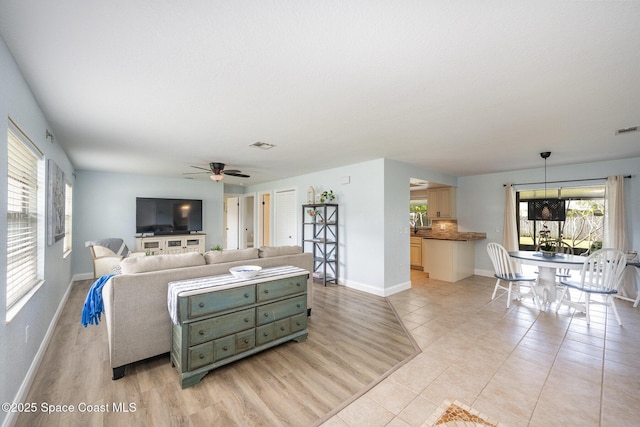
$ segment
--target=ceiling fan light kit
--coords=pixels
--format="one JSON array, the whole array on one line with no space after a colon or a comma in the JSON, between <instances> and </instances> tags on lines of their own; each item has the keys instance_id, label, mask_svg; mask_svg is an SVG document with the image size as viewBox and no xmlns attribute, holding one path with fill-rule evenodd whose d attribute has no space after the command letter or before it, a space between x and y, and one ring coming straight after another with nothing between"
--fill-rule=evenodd
<instances>
[{"instance_id":1,"label":"ceiling fan light kit","mask_svg":"<svg viewBox=\"0 0 640 427\"><path fill-rule=\"evenodd\" d=\"M206 172L197 172L194 174L207 173L212 173L209 178L215 181L221 181L224 177L226 175L244 178L248 178L251 176L244 174L239 170L231 169L225 170L225 164L217 162L210 162L208 170L202 167L198 166L191 166L194 168L202 170ZM187 173L188 176L195 173Z\"/></svg>"}]
</instances>

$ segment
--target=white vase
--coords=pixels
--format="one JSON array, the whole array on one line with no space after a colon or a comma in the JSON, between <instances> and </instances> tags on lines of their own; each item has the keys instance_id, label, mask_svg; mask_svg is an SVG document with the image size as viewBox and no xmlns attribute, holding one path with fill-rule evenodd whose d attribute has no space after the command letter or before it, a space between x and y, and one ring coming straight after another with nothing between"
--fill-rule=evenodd
<instances>
[{"instance_id":1,"label":"white vase","mask_svg":"<svg viewBox=\"0 0 640 427\"><path fill-rule=\"evenodd\" d=\"M310 186L307 193L307 202L308 204L312 204L315 203L316 196L315 195L315 190L313 186Z\"/></svg>"}]
</instances>

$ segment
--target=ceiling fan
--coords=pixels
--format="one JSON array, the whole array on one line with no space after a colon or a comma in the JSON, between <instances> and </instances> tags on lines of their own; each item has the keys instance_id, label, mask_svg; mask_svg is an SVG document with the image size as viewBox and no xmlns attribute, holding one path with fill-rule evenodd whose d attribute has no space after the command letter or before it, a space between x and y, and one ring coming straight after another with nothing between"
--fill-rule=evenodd
<instances>
[{"instance_id":1,"label":"ceiling fan","mask_svg":"<svg viewBox=\"0 0 640 427\"><path fill-rule=\"evenodd\" d=\"M217 162L210 162L209 165L209 169L197 166L190 166L207 172L184 173L187 175L192 174L213 173L210 178L215 181L219 181L223 179L223 175L235 176L236 177L249 178L250 176L242 173L240 170L230 169L225 169L225 164Z\"/></svg>"}]
</instances>

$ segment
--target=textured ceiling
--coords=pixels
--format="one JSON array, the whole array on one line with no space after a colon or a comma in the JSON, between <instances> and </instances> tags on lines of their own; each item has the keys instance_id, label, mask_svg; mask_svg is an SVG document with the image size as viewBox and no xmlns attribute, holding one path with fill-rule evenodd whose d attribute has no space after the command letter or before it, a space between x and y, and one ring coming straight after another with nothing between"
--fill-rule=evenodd
<instances>
[{"instance_id":1,"label":"textured ceiling","mask_svg":"<svg viewBox=\"0 0 640 427\"><path fill-rule=\"evenodd\" d=\"M253 176L248 181L227 176L226 181L254 183L385 157L459 176L541 167L540 151L553 151L548 166L640 156L640 132L614 137L615 129L640 125L640 2L368 1L196 1L0 0L0 31L48 119L57 142L63 146L77 169L177 176L215 160ZM248 147L258 140L277 145L268 152Z\"/></svg>"}]
</instances>

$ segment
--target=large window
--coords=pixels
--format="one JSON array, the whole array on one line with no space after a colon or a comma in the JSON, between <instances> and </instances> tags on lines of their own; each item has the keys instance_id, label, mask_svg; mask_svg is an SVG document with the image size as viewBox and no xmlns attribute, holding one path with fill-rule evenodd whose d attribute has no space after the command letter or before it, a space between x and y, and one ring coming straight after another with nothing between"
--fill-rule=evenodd
<instances>
[{"instance_id":1,"label":"large window","mask_svg":"<svg viewBox=\"0 0 640 427\"><path fill-rule=\"evenodd\" d=\"M19 302L26 298L43 280L43 272L41 250L42 228L43 185L39 185L39 181L42 171L42 155L29 139L10 120L8 134L8 158L7 219L7 282L6 295L7 321L11 317L10 310L19 306Z\"/></svg>"},{"instance_id":2,"label":"large window","mask_svg":"<svg viewBox=\"0 0 640 427\"><path fill-rule=\"evenodd\" d=\"M566 202L566 217L564 221L544 221L528 219L528 201L533 200L540 200L545 199L544 190L535 190L519 191L517 195L519 239L519 245L521 250L535 250L540 241L540 231L545 225L550 231L550 238L563 242L573 248L575 254L583 254L601 248L603 239L604 197L604 186L597 186L593 187L561 188L547 189L547 195L554 198L558 197Z\"/></svg>"}]
</instances>

